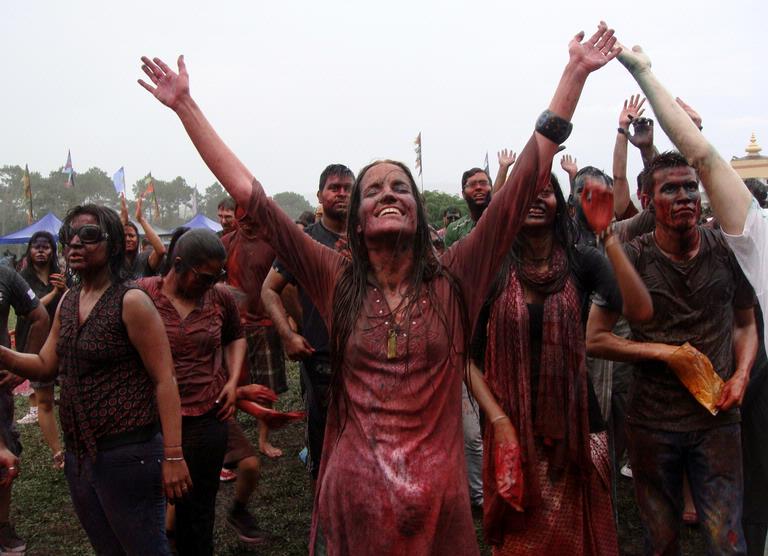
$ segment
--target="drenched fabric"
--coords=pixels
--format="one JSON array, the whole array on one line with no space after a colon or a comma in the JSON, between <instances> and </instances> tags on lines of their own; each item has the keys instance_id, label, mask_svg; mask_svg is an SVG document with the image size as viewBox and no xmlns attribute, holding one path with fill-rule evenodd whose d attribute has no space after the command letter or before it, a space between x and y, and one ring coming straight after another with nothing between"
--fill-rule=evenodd
<instances>
[{"instance_id":1,"label":"drenched fabric","mask_svg":"<svg viewBox=\"0 0 768 556\"><path fill-rule=\"evenodd\" d=\"M462 349L471 333L462 324L475 320L488 288L530 202L549 179L550 168L536 168L537 146L532 138L512 171L511 182L491 203L472 234L446 252L441 260L443 272L413 293L407 322L395 322L379 289L369 282L359 316L345 349L342 371L345 395L331 400L311 532L310 553L351 554L478 554L471 516L465 474L461 417L461 387L466 356ZM329 295L348 263L342 255L319 244L298 229L266 196L260 186L255 185L248 211L253 221L263 223L265 236L330 325L333 299ZM475 256L480 250L488 256L479 259Z\"/></svg>"}]
</instances>

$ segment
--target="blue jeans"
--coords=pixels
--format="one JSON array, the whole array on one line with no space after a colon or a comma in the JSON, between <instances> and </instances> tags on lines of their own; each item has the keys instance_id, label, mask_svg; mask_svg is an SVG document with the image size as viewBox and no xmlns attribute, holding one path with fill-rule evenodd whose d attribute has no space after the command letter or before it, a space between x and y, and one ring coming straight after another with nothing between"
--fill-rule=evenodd
<instances>
[{"instance_id":1,"label":"blue jeans","mask_svg":"<svg viewBox=\"0 0 768 556\"><path fill-rule=\"evenodd\" d=\"M462 414L464 438L464 447L470 498L472 505L482 507L483 501L482 467L483 453L483 444L477 402L469 395L466 384L462 384Z\"/></svg>"},{"instance_id":2,"label":"blue jeans","mask_svg":"<svg viewBox=\"0 0 768 556\"><path fill-rule=\"evenodd\" d=\"M86 456L80 461L70 452L66 453L65 473L76 513L97 555L170 555L165 529L165 499L162 484L161 463L163 456L162 436L158 433L149 441L129 444L98 452L95 461Z\"/></svg>"},{"instance_id":3,"label":"blue jeans","mask_svg":"<svg viewBox=\"0 0 768 556\"><path fill-rule=\"evenodd\" d=\"M747 553L741 520L743 492L741 438L739 423L700 431L684 432L668 432L627 425L627 439L637 501L645 533L647 554L680 555L679 537L683 506L683 471L687 473L695 506L703 527L707 542L707 555L742 555Z\"/></svg>"}]
</instances>

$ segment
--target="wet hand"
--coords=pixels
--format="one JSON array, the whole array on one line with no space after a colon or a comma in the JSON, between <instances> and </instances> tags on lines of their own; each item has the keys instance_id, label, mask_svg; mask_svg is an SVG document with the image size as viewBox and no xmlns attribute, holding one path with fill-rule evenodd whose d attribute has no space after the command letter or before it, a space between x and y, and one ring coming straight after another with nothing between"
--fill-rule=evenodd
<instances>
[{"instance_id":1,"label":"wet hand","mask_svg":"<svg viewBox=\"0 0 768 556\"><path fill-rule=\"evenodd\" d=\"M301 335L297 333L293 333L290 337L284 339L284 347L286 355L290 360L299 361L310 357L315 351L309 342Z\"/></svg>"},{"instance_id":2,"label":"wet hand","mask_svg":"<svg viewBox=\"0 0 768 556\"><path fill-rule=\"evenodd\" d=\"M728 410L734 407L739 407L743 400L749 380L748 374L745 372L736 371L733 375L724 385L719 399L716 404L717 408L722 411Z\"/></svg>"},{"instance_id":3,"label":"wet hand","mask_svg":"<svg viewBox=\"0 0 768 556\"><path fill-rule=\"evenodd\" d=\"M522 506L524 489L520 448L516 432L507 416L492 423L494 441L493 450L496 486L499 495L517 511L524 511Z\"/></svg>"},{"instance_id":4,"label":"wet hand","mask_svg":"<svg viewBox=\"0 0 768 556\"><path fill-rule=\"evenodd\" d=\"M183 54L177 59L178 73L174 71L158 57L151 59L145 56L141 58L143 64L142 69L154 86L150 85L141 79L137 82L165 105L174 110L178 107L181 102L189 97L190 93L189 84L189 76L185 66Z\"/></svg>"},{"instance_id":5,"label":"wet hand","mask_svg":"<svg viewBox=\"0 0 768 556\"><path fill-rule=\"evenodd\" d=\"M569 48L570 62L579 66L588 72L592 72L602 67L618 55L621 50L614 35L614 30L608 28L605 22L601 21L596 32L589 39L584 40L585 34L583 31L578 33L569 44Z\"/></svg>"}]
</instances>

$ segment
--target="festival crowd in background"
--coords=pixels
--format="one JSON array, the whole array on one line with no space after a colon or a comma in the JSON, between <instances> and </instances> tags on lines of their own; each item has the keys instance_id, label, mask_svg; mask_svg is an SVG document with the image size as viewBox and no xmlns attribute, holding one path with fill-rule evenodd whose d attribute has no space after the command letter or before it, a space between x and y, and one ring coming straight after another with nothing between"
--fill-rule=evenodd
<instances>
[{"instance_id":1,"label":"festival crowd in background","mask_svg":"<svg viewBox=\"0 0 768 556\"><path fill-rule=\"evenodd\" d=\"M552 98L520 152L501 150L497 176L473 167L460 176L466 215L455 206L444 211L442 230L428 225L423 199L406 164L377 160L355 174L343 164L329 164L319 176L317 212L289 219L214 130L192 98L183 56L176 72L160 59L142 57L142 86L177 115L203 160L230 195L217 207L222 233L179 227L166 245L143 215L140 199L132 222L123 196L122 213L90 203L69 209L57 238L45 231L33 234L17 271L0 264L0 550L23 553L27 545L10 524L11 485L19 470L20 446L14 424L13 388L30 379L33 407L20 423L38 422L55 466L65 474L75 512L96 554L213 554L216 499L220 481L235 480L235 496L225 518L243 542L258 544L265 538L249 508L260 474L259 454L277 459L283 452L270 441L270 430L293 420L305 420L306 465L314 495L309 554L479 554L473 515L482 519L482 537L496 555L618 555L616 485L619 475L632 477L647 554L679 555L682 523L700 523L708 554L763 556L768 522L768 424L764 308L768 275L768 217L762 208L766 185L757 179L745 183L705 139L701 115L659 84L642 49L623 47L603 21L592 37L577 34L568 45L569 59ZM611 172L579 165L572 154L558 155L570 183L560 184L551 167L571 132L571 120L588 77L617 56L643 91L620 104ZM287 387L285 358L299 362L304 412L282 413L272 407ZM259 442L253 447L235 416L238 409L257 418ZM633 202L626 161L636 148L643 162ZM658 153L653 140L662 130L678 150ZM7 324L10 307L18 317L13 350ZM707 192L712 214L702 214L700 185ZM56 421L54 386L61 388ZM649 106L658 121L642 116Z\"/></svg>"}]
</instances>

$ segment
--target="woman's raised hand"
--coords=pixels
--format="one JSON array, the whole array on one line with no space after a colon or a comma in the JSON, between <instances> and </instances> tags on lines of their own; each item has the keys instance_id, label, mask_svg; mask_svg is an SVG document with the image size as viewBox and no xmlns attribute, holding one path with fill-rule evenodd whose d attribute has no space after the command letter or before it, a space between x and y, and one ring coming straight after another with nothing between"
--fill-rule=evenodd
<instances>
[{"instance_id":1,"label":"woman's raised hand","mask_svg":"<svg viewBox=\"0 0 768 556\"><path fill-rule=\"evenodd\" d=\"M619 54L621 47L617 42L613 29L609 29L604 21L601 21L596 32L588 39L584 40L585 33L583 31L579 33L573 38L569 44L569 53L571 62L577 64L588 72L592 72L602 67Z\"/></svg>"},{"instance_id":2,"label":"woman's raised hand","mask_svg":"<svg viewBox=\"0 0 768 556\"><path fill-rule=\"evenodd\" d=\"M167 64L157 57L150 59L144 55L141 59L143 64L142 69L155 87L139 78L138 83L157 98L160 102L172 109L175 110L181 101L189 96L189 76L185 66L183 55L180 55L177 62L178 68L178 73L174 72Z\"/></svg>"}]
</instances>

